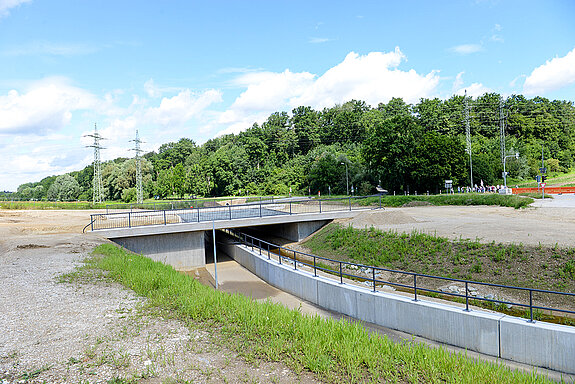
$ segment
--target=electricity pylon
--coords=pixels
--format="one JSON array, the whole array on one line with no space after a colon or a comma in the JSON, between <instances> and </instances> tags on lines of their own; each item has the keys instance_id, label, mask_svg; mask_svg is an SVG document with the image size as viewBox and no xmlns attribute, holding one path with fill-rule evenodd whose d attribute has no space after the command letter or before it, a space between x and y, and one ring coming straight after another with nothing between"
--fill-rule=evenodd
<instances>
[{"instance_id":1,"label":"electricity pylon","mask_svg":"<svg viewBox=\"0 0 575 384\"><path fill-rule=\"evenodd\" d=\"M94 124L94 133L89 135L85 135L85 136L94 138L94 143L85 147L89 147L94 148L94 157L93 166L94 170L93 181L93 204L100 203L104 202L104 192L103 188L101 171L100 150L104 148L100 144L100 140L105 139L98 133L96 124Z\"/></svg>"},{"instance_id":2,"label":"electricity pylon","mask_svg":"<svg viewBox=\"0 0 575 384\"><path fill-rule=\"evenodd\" d=\"M140 147L140 145L142 142L139 138L138 130L136 130L136 136L135 140L130 140L136 144L131 150L136 152L135 158L136 166L136 196L138 205L143 203L143 186L142 181L141 164L141 160L140 153L143 152Z\"/></svg>"}]
</instances>

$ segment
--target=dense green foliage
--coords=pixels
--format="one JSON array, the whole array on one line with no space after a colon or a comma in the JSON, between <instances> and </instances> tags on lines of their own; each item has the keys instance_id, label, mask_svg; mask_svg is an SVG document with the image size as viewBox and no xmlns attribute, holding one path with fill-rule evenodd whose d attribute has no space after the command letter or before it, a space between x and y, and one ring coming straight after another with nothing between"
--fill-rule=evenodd
<instances>
[{"instance_id":1,"label":"dense green foliage","mask_svg":"<svg viewBox=\"0 0 575 384\"><path fill-rule=\"evenodd\" d=\"M324 382L414 382L541 383L550 382L545 378L537 375L513 371L501 365L479 361L457 353L451 353L441 348L431 348L415 342L395 343L375 333L370 334L361 324L343 320L323 319L318 316L306 316L295 310L289 310L280 305L269 302L260 303L239 294L231 295L200 284L195 279L175 271L171 267L139 255L132 254L107 243L97 248L94 252L105 256L92 261L92 265L110 272L110 277L149 299L150 305L169 310L174 316L189 321L209 323L211 328L217 328L243 355L253 359L283 362L297 371L306 370L314 373Z\"/></svg>"},{"instance_id":2,"label":"dense green foliage","mask_svg":"<svg viewBox=\"0 0 575 384\"><path fill-rule=\"evenodd\" d=\"M402 99L395 98L374 108L361 101L352 101L319 111L304 106L296 108L290 113L274 112L260 125L256 123L245 131L212 139L200 146L188 138L162 145L157 152L146 153L142 164L145 197L221 196L225 195L272 194L345 194L353 186L354 193L363 195L373 193L377 184L397 193L438 193L445 179L453 180L454 187L470 185L469 157L466 151L465 128L465 99L461 96L454 96L449 99L422 99L415 105L406 104ZM489 93L475 99L468 98L474 183L500 184L503 170L499 130L501 99L506 129L506 153L520 153L520 158L507 158L506 169L517 183L533 178L541 165L542 151L549 171L565 172L574 166L575 144L575 107L573 102L548 100L540 97L529 99L517 94L502 100L499 94ZM105 163L102 170L106 199L132 201L135 197L135 160L119 158ZM25 199L45 199L56 177L50 176L38 182L21 185L14 197ZM59 192L57 198L90 199L93 168L89 166L80 171L71 173L80 187L79 194Z\"/></svg>"},{"instance_id":3,"label":"dense green foliage","mask_svg":"<svg viewBox=\"0 0 575 384\"><path fill-rule=\"evenodd\" d=\"M486 194L471 193L469 194L454 194L432 195L419 195L377 196L364 198L357 200L357 203L363 205L377 205L381 203L381 206L390 207L400 207L415 202L423 202L432 205L442 206L447 205L467 206L476 205L494 205L508 207L512 207L516 209L523 208L529 206L534 200L530 197L521 197L514 195Z\"/></svg>"}]
</instances>

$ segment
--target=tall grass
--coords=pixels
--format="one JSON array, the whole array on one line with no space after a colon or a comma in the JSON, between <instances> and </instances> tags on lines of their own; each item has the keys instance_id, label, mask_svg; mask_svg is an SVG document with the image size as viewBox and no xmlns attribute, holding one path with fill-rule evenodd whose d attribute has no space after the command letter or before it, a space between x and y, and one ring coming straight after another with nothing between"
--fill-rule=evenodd
<instances>
[{"instance_id":1,"label":"tall grass","mask_svg":"<svg viewBox=\"0 0 575 384\"><path fill-rule=\"evenodd\" d=\"M330 382L382 382L469 383L548 383L547 379L538 375L519 372L497 364L484 362L446 351L411 342L395 343L376 334L370 334L358 323L343 320L323 319L318 316L309 316L270 302L260 303L238 294L233 295L216 291L200 284L192 278L175 271L170 267L141 256L130 253L108 244L97 247L93 253L104 256L93 258L93 266L108 271L110 277L149 299L151 305L171 310L178 318L204 323L208 326L218 328L221 334L231 338L242 354L271 361L281 361L296 370L307 370L315 373L320 379Z\"/></svg>"}]
</instances>

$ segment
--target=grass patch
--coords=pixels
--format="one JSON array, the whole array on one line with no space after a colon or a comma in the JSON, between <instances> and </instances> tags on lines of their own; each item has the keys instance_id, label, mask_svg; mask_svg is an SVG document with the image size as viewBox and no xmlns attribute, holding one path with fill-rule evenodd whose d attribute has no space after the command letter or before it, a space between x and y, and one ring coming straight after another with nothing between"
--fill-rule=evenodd
<instances>
[{"instance_id":1,"label":"grass patch","mask_svg":"<svg viewBox=\"0 0 575 384\"><path fill-rule=\"evenodd\" d=\"M424 202L429 204L438 206L449 205L467 206L476 205L492 205L508 207L512 207L516 209L523 208L528 206L534 201L529 197L521 197L514 195L484 194L471 193L469 194L434 195L401 195L393 196L389 195L381 196L381 202L382 206L391 207L399 207L407 205L414 202ZM378 205L380 196L373 196L364 199L360 199L354 202L361 205Z\"/></svg>"},{"instance_id":2,"label":"grass patch","mask_svg":"<svg viewBox=\"0 0 575 384\"><path fill-rule=\"evenodd\" d=\"M336 223L332 223L322 229L304 243L312 253L322 257L374 266L439 276L551 290L561 287L562 291L575 292L575 249L571 248L536 246L529 246L518 244L483 243L466 239L452 240L419 232L401 233L390 231L382 231L374 228L358 229ZM542 279L542 269L546 274Z\"/></svg>"},{"instance_id":3,"label":"grass patch","mask_svg":"<svg viewBox=\"0 0 575 384\"><path fill-rule=\"evenodd\" d=\"M519 196L528 197L534 199L542 199L543 197L542 193L520 193ZM553 199L553 196L547 193L545 195L545 199Z\"/></svg>"},{"instance_id":4,"label":"grass patch","mask_svg":"<svg viewBox=\"0 0 575 384\"><path fill-rule=\"evenodd\" d=\"M459 354L450 353L440 348L436 349L412 342L394 343L376 334L369 334L363 326L343 320L323 319L318 316L308 316L271 302L259 303L238 294L232 295L216 291L200 284L192 278L175 271L170 267L141 256L129 253L111 244L96 247L94 253L100 255L93 265L109 272L109 277L132 289L137 293L148 298L150 305L169 310L182 320L191 320L218 327L223 337L229 337L246 358L261 359L283 362L296 371L307 370L315 373L320 379L331 382L425 382L546 383L550 381L535 374L522 373L497 364L478 361Z\"/></svg>"},{"instance_id":5,"label":"grass patch","mask_svg":"<svg viewBox=\"0 0 575 384\"><path fill-rule=\"evenodd\" d=\"M29 210L48 210L61 209L76 210L99 209L105 209L105 203L98 204L94 204L91 202L82 201L74 202L59 202L37 201L0 201L0 209Z\"/></svg>"}]
</instances>

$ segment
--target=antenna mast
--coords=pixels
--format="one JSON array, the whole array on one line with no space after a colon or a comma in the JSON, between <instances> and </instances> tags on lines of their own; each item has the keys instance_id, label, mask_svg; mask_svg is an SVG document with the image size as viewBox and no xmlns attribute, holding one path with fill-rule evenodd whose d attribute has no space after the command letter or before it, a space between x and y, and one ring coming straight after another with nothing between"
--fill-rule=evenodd
<instances>
[{"instance_id":1,"label":"antenna mast","mask_svg":"<svg viewBox=\"0 0 575 384\"><path fill-rule=\"evenodd\" d=\"M94 148L94 157L93 166L94 170L93 183L93 204L100 203L104 202L104 193L102 181L101 168L100 153L100 149L104 149L100 144L100 140L105 139L98 133L96 124L94 124L94 133L89 135L85 135L85 136L94 138L94 143L86 147Z\"/></svg>"},{"instance_id":2,"label":"antenna mast","mask_svg":"<svg viewBox=\"0 0 575 384\"><path fill-rule=\"evenodd\" d=\"M140 145L142 142L139 138L138 130L136 130L136 136L135 140L130 141L135 143L135 147L131 150L135 151L136 155L135 154L136 170L136 196L138 205L143 203L143 186L142 181L141 164L141 160L140 153L143 152L140 147Z\"/></svg>"}]
</instances>

